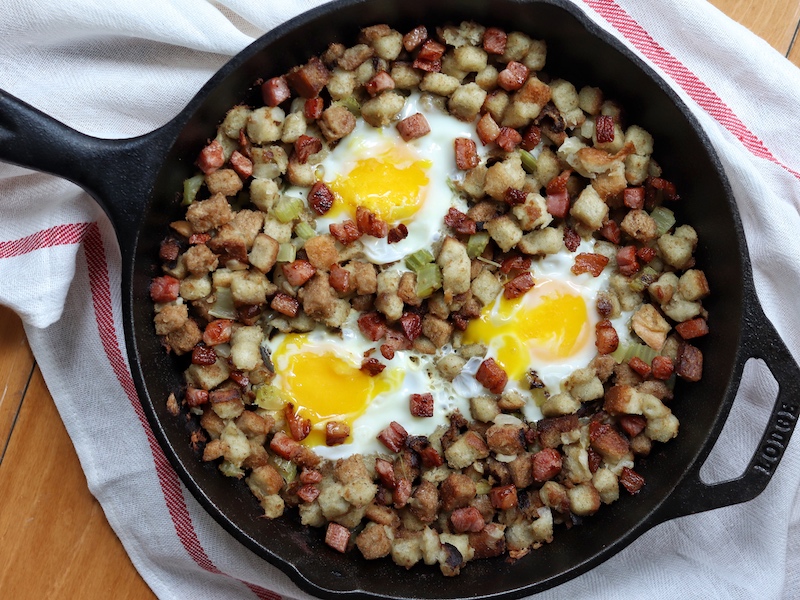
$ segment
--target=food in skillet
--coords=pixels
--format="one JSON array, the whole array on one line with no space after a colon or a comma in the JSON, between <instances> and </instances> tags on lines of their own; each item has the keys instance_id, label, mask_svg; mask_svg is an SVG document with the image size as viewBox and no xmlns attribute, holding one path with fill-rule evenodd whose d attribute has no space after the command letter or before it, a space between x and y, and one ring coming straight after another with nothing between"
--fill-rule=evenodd
<instances>
[{"instance_id":1,"label":"food in skillet","mask_svg":"<svg viewBox=\"0 0 800 600\"><path fill-rule=\"evenodd\" d=\"M356 548L367 559L390 557L407 568L421 561L454 576L469 560L506 554L515 560L552 539L556 525L570 526L645 484L634 461L678 435L679 423L669 407L676 377L693 383L702 376L702 353L691 341L708 332L702 300L710 292L703 272L695 267L696 231L677 222L669 206L679 200L675 186L662 176L649 132L626 121L622 108L594 87L580 88L544 73L546 44L522 34L466 22L429 31L421 26L404 34L382 25L365 28L354 46L331 45L324 54L262 83L263 106L233 106L197 161L200 173L184 182L185 220L175 222L160 249L164 273L151 283L156 329L168 351L189 357L185 388L168 400L174 415L185 409L200 421L191 442L228 477L244 478L269 519L295 511L303 524L325 528L327 545L343 553Z\"/></svg>"}]
</instances>

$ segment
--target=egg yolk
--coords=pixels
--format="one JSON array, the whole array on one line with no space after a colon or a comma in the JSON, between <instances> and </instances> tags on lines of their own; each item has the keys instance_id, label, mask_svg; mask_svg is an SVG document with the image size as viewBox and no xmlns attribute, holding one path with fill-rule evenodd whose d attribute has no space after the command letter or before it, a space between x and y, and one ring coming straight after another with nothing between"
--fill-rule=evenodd
<instances>
[{"instance_id":1,"label":"egg yolk","mask_svg":"<svg viewBox=\"0 0 800 600\"><path fill-rule=\"evenodd\" d=\"M397 372L388 370L374 377L360 371L360 365L337 354L330 346L316 343L303 334L289 334L273 354L272 358L277 378L275 383L282 391L287 401L292 403L297 414L311 421L311 433L303 442L310 446L325 445L325 424L330 421L345 422L352 430L354 421L362 414L377 395L392 390L399 385Z\"/></svg>"},{"instance_id":2,"label":"egg yolk","mask_svg":"<svg viewBox=\"0 0 800 600\"><path fill-rule=\"evenodd\" d=\"M464 343L481 343L487 346L497 362L502 366L511 379L520 379L529 371L531 358L535 357L538 362L554 361L570 357L586 345L590 332L587 307L583 298L567 287L553 282L547 282L536 287L520 298L508 300L501 294L494 303L487 305L480 317L470 322L464 334Z\"/></svg>"},{"instance_id":3,"label":"egg yolk","mask_svg":"<svg viewBox=\"0 0 800 600\"><path fill-rule=\"evenodd\" d=\"M381 219L391 224L406 221L416 213L425 201L425 189L429 182L427 172L432 164L430 160L421 160L402 152L400 148L391 148L380 155L358 160L353 168L345 175L341 175L328 183L335 196L331 217L346 211L354 219L357 207L361 206L369 210Z\"/></svg>"}]
</instances>

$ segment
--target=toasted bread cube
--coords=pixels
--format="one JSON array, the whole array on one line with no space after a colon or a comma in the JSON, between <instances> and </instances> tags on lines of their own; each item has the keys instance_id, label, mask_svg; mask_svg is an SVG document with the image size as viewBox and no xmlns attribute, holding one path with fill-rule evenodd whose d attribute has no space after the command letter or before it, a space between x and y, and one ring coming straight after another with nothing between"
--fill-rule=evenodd
<instances>
[{"instance_id":1,"label":"toasted bread cube","mask_svg":"<svg viewBox=\"0 0 800 600\"><path fill-rule=\"evenodd\" d=\"M300 136L305 134L307 129L307 124L302 110L297 112L293 112L286 116L283 125L281 140L284 143L294 143Z\"/></svg>"},{"instance_id":2,"label":"toasted bread cube","mask_svg":"<svg viewBox=\"0 0 800 600\"><path fill-rule=\"evenodd\" d=\"M467 45L478 46L482 43L485 27L477 23L464 21L458 27L450 25L442 28L441 33L442 37L447 44L456 48Z\"/></svg>"},{"instance_id":3,"label":"toasted bread cube","mask_svg":"<svg viewBox=\"0 0 800 600\"><path fill-rule=\"evenodd\" d=\"M478 299L483 305L487 305L494 300L503 289L503 285L491 271L487 270L482 270L480 274L472 280L471 289L474 297Z\"/></svg>"},{"instance_id":4,"label":"toasted bread cube","mask_svg":"<svg viewBox=\"0 0 800 600\"><path fill-rule=\"evenodd\" d=\"M609 279L609 289L614 292L619 301L622 311L628 311L636 309L642 302L643 294L635 291L631 288L629 279L620 273L613 273Z\"/></svg>"},{"instance_id":5,"label":"toasted bread cube","mask_svg":"<svg viewBox=\"0 0 800 600\"><path fill-rule=\"evenodd\" d=\"M225 168L226 169L219 169L211 173L205 174L205 182L209 192L213 195L220 193L226 196L234 196L242 189L243 184L240 178L234 170Z\"/></svg>"},{"instance_id":6,"label":"toasted bread cube","mask_svg":"<svg viewBox=\"0 0 800 600\"><path fill-rule=\"evenodd\" d=\"M488 59L487 53L481 48L474 46L467 45L455 48L453 55L457 68L467 73L478 73L482 71L487 67Z\"/></svg>"},{"instance_id":7,"label":"toasted bread cube","mask_svg":"<svg viewBox=\"0 0 800 600\"><path fill-rule=\"evenodd\" d=\"M551 395L541 406L541 412L544 417L554 417L572 414L576 412L580 409L581 403L567 392L560 393Z\"/></svg>"},{"instance_id":8,"label":"toasted bread cube","mask_svg":"<svg viewBox=\"0 0 800 600\"><path fill-rule=\"evenodd\" d=\"M317 180L314 167L310 162L300 163L294 155L289 161L286 175L289 182L293 185L300 187L310 188Z\"/></svg>"},{"instance_id":9,"label":"toasted bread cube","mask_svg":"<svg viewBox=\"0 0 800 600\"><path fill-rule=\"evenodd\" d=\"M193 301L208 297L212 291L211 278L206 274L192 275L180 281L180 294L183 299L187 301Z\"/></svg>"},{"instance_id":10,"label":"toasted bread cube","mask_svg":"<svg viewBox=\"0 0 800 600\"><path fill-rule=\"evenodd\" d=\"M236 271L232 273L230 287L233 298L235 303L243 305L256 305L265 304L267 294L276 290L275 286L268 280L264 274L258 271L247 270L245 271Z\"/></svg>"},{"instance_id":11,"label":"toasted bread cube","mask_svg":"<svg viewBox=\"0 0 800 600\"><path fill-rule=\"evenodd\" d=\"M280 140L285 113L281 107L262 107L253 111L248 118L247 129L247 134L251 141L257 144L263 144Z\"/></svg>"},{"instance_id":12,"label":"toasted bread cube","mask_svg":"<svg viewBox=\"0 0 800 600\"><path fill-rule=\"evenodd\" d=\"M597 115L600 113L603 101L603 95L601 90L597 87L585 86L578 93L578 104L579 108L590 115Z\"/></svg>"},{"instance_id":13,"label":"toasted bread cube","mask_svg":"<svg viewBox=\"0 0 800 600\"><path fill-rule=\"evenodd\" d=\"M274 239L268 235L260 232L255 239L251 250L248 255L248 259L251 265L263 273L269 272L275 264L277 257L280 244Z\"/></svg>"},{"instance_id":14,"label":"toasted bread cube","mask_svg":"<svg viewBox=\"0 0 800 600\"><path fill-rule=\"evenodd\" d=\"M471 262L467 254L466 246L454 238L446 237L436 260L442 271L443 287L445 300L449 303L455 295L464 293L470 289Z\"/></svg>"},{"instance_id":15,"label":"toasted bread cube","mask_svg":"<svg viewBox=\"0 0 800 600\"><path fill-rule=\"evenodd\" d=\"M522 61L528 53L533 42L531 38L523 33L515 31L508 34L507 38L505 51L499 60L505 63L512 61Z\"/></svg>"},{"instance_id":16,"label":"toasted bread cube","mask_svg":"<svg viewBox=\"0 0 800 600\"><path fill-rule=\"evenodd\" d=\"M498 89L487 94L482 109L492 117L495 122L500 123L511 101L510 96L504 90Z\"/></svg>"},{"instance_id":17,"label":"toasted bread cube","mask_svg":"<svg viewBox=\"0 0 800 600\"><path fill-rule=\"evenodd\" d=\"M498 217L486 223L486 229L491 237L497 244L503 252L507 252L519 242L523 236L523 232L515 218L506 214Z\"/></svg>"},{"instance_id":18,"label":"toasted bread cube","mask_svg":"<svg viewBox=\"0 0 800 600\"><path fill-rule=\"evenodd\" d=\"M603 397L605 391L602 383L597 376L595 369L586 367L576 370L562 382L562 387L580 402L586 402L598 399Z\"/></svg>"},{"instance_id":19,"label":"toasted bread cube","mask_svg":"<svg viewBox=\"0 0 800 600\"><path fill-rule=\"evenodd\" d=\"M512 214L517 218L519 225L523 231L528 231L545 227L551 223L553 218L551 214L547 211L546 200L539 193L531 192L526 195L525 203L516 205L512 209Z\"/></svg>"},{"instance_id":20,"label":"toasted bread cube","mask_svg":"<svg viewBox=\"0 0 800 600\"><path fill-rule=\"evenodd\" d=\"M600 500L605 504L609 504L614 502L619 499L619 485L617 476L608 468L600 468L594 474L592 478L592 483L600 496Z\"/></svg>"},{"instance_id":21,"label":"toasted bread cube","mask_svg":"<svg viewBox=\"0 0 800 600\"><path fill-rule=\"evenodd\" d=\"M681 269L685 268L691 264L694 247L692 240L680 235L676 234L664 234L659 238L657 243L662 257L666 263L676 268Z\"/></svg>"},{"instance_id":22,"label":"toasted bread cube","mask_svg":"<svg viewBox=\"0 0 800 600\"><path fill-rule=\"evenodd\" d=\"M628 184L636 186L640 185L645 181L648 176L650 161L649 157L636 154L631 154L626 157L624 162L625 166L625 178Z\"/></svg>"},{"instance_id":23,"label":"toasted bread cube","mask_svg":"<svg viewBox=\"0 0 800 600\"><path fill-rule=\"evenodd\" d=\"M352 113L343 106L337 105L332 105L323 112L319 121L320 130L328 141L333 141L341 139L349 134L355 128L356 122L355 118ZM308 168L313 172L313 167L308 163Z\"/></svg>"},{"instance_id":24,"label":"toasted bread cube","mask_svg":"<svg viewBox=\"0 0 800 600\"><path fill-rule=\"evenodd\" d=\"M335 239L330 234L323 234L311 238L306 241L304 246L310 263L317 269L327 269L333 264L339 262L339 254L336 245Z\"/></svg>"},{"instance_id":25,"label":"toasted bread cube","mask_svg":"<svg viewBox=\"0 0 800 600\"><path fill-rule=\"evenodd\" d=\"M587 186L581 193L570 210L570 214L586 226L593 230L600 229L604 220L607 216L609 210L607 205L593 188Z\"/></svg>"},{"instance_id":26,"label":"toasted bread cube","mask_svg":"<svg viewBox=\"0 0 800 600\"><path fill-rule=\"evenodd\" d=\"M677 322L683 322L691 319L701 314L703 305L699 302L692 302L685 299L679 291L672 296L669 302L662 306L664 313L671 319Z\"/></svg>"},{"instance_id":27,"label":"toasted bread cube","mask_svg":"<svg viewBox=\"0 0 800 600\"><path fill-rule=\"evenodd\" d=\"M569 489L567 492L570 504L570 511L579 516L588 516L593 514L599 509L601 502L601 498L599 492L590 482L586 482Z\"/></svg>"},{"instance_id":28,"label":"toasted bread cube","mask_svg":"<svg viewBox=\"0 0 800 600\"><path fill-rule=\"evenodd\" d=\"M259 147L255 147L251 148L250 152L253 163L253 177L256 179L271 179L280 176L285 173L288 166L288 156L283 147L273 145L265 148Z\"/></svg>"},{"instance_id":29,"label":"toasted bread cube","mask_svg":"<svg viewBox=\"0 0 800 600\"><path fill-rule=\"evenodd\" d=\"M522 58L521 62L527 66L532 71L541 71L544 67L546 62L547 46L545 40L531 40L527 54Z\"/></svg>"},{"instance_id":30,"label":"toasted bread cube","mask_svg":"<svg viewBox=\"0 0 800 600\"><path fill-rule=\"evenodd\" d=\"M451 381L460 374L467 361L460 355L453 353L444 356L437 361L436 366L439 372L446 380Z\"/></svg>"},{"instance_id":31,"label":"toasted bread cube","mask_svg":"<svg viewBox=\"0 0 800 600\"><path fill-rule=\"evenodd\" d=\"M470 122L476 118L487 96L487 92L476 83L472 82L465 85L460 85L452 94L448 103L448 108L452 114L461 120Z\"/></svg>"},{"instance_id":32,"label":"toasted bread cube","mask_svg":"<svg viewBox=\"0 0 800 600\"><path fill-rule=\"evenodd\" d=\"M567 113L579 107L579 96L573 84L565 80L559 79L550 83L551 97L553 102L562 114Z\"/></svg>"},{"instance_id":33,"label":"toasted bread cube","mask_svg":"<svg viewBox=\"0 0 800 600\"><path fill-rule=\"evenodd\" d=\"M474 431L468 431L462 435L445 450L445 457L449 466L454 469L461 469L471 465L477 460L480 460L489 456L489 449L482 437Z\"/></svg>"},{"instance_id":34,"label":"toasted bread cube","mask_svg":"<svg viewBox=\"0 0 800 600\"><path fill-rule=\"evenodd\" d=\"M374 127L382 127L387 125L399 115L405 103L405 98L401 95L394 91L387 91L380 95L367 101L362 105L361 114L365 121Z\"/></svg>"},{"instance_id":35,"label":"toasted bread cube","mask_svg":"<svg viewBox=\"0 0 800 600\"><path fill-rule=\"evenodd\" d=\"M532 231L523 235L517 245L518 249L525 254L534 255L542 255L558 253L564 246L563 239L563 235L559 230L552 227L546 227L542 229Z\"/></svg>"},{"instance_id":36,"label":"toasted bread cube","mask_svg":"<svg viewBox=\"0 0 800 600\"><path fill-rule=\"evenodd\" d=\"M678 289L679 281L678 276L672 272L664 272L659 278L648 287L648 291L651 298L663 306L669 302Z\"/></svg>"},{"instance_id":37,"label":"toasted bread cube","mask_svg":"<svg viewBox=\"0 0 800 600\"><path fill-rule=\"evenodd\" d=\"M354 93L357 83L355 72L343 70L340 67L333 70L331 77L326 86L333 100L336 101L351 97Z\"/></svg>"},{"instance_id":38,"label":"toasted bread cube","mask_svg":"<svg viewBox=\"0 0 800 600\"><path fill-rule=\"evenodd\" d=\"M390 73L395 83L396 89L413 89L419 86L423 78L419 71L415 70L411 65L407 63L396 62L392 65Z\"/></svg>"},{"instance_id":39,"label":"toasted bread cube","mask_svg":"<svg viewBox=\"0 0 800 600\"><path fill-rule=\"evenodd\" d=\"M620 228L631 237L639 242L646 243L656 238L658 234L658 226L654 219L645 211L636 209L637 210L630 210L625 216L620 224Z\"/></svg>"},{"instance_id":40,"label":"toasted bread cube","mask_svg":"<svg viewBox=\"0 0 800 600\"><path fill-rule=\"evenodd\" d=\"M450 342L453 331L453 325L448 321L435 316L429 313L424 316L422 320L422 334L430 340L434 344L436 348L440 348Z\"/></svg>"},{"instance_id":41,"label":"toasted bread cube","mask_svg":"<svg viewBox=\"0 0 800 600\"><path fill-rule=\"evenodd\" d=\"M212 390L228 379L231 372L226 360L219 359L212 365L201 365L191 364L184 373L184 377L187 383L204 390Z\"/></svg>"},{"instance_id":42,"label":"toasted bread cube","mask_svg":"<svg viewBox=\"0 0 800 600\"><path fill-rule=\"evenodd\" d=\"M224 195L218 193L208 199L192 203L187 210L186 217L195 232L202 233L221 226L229 222L232 218L232 213L230 205Z\"/></svg>"},{"instance_id":43,"label":"toasted bread cube","mask_svg":"<svg viewBox=\"0 0 800 600\"><path fill-rule=\"evenodd\" d=\"M279 243L288 243L291 241L292 233L292 222L282 223L276 219L270 217L266 217L263 228L263 233L273 238Z\"/></svg>"},{"instance_id":44,"label":"toasted bread cube","mask_svg":"<svg viewBox=\"0 0 800 600\"><path fill-rule=\"evenodd\" d=\"M375 301L375 306L377 310L385 315L390 322L397 321L403 315L404 304L398 293L401 274L399 271L383 271L377 275L377 297Z\"/></svg>"},{"instance_id":45,"label":"toasted bread cube","mask_svg":"<svg viewBox=\"0 0 800 600\"><path fill-rule=\"evenodd\" d=\"M510 187L516 189L521 189L525 182L525 172L522 166L521 159L518 153L513 153L504 160L496 163L487 169L485 180L485 193L494 199L499 201L503 201L505 196L505 191Z\"/></svg>"},{"instance_id":46,"label":"toasted bread cube","mask_svg":"<svg viewBox=\"0 0 800 600\"><path fill-rule=\"evenodd\" d=\"M476 76L474 81L483 89L488 92L495 90L498 86L497 82L499 74L498 69L492 65L488 65L480 71ZM506 94L506 102L509 100Z\"/></svg>"},{"instance_id":47,"label":"toasted bread cube","mask_svg":"<svg viewBox=\"0 0 800 600\"><path fill-rule=\"evenodd\" d=\"M539 116L542 106L536 103L514 98L509 105L503 114L501 124L505 127L517 129L527 126L531 121Z\"/></svg>"},{"instance_id":48,"label":"toasted bread cube","mask_svg":"<svg viewBox=\"0 0 800 600\"><path fill-rule=\"evenodd\" d=\"M683 298L691 302L699 300L706 297L710 293L709 284L703 271L695 269L689 269L680 278L678 284L678 288Z\"/></svg>"},{"instance_id":49,"label":"toasted bread cube","mask_svg":"<svg viewBox=\"0 0 800 600\"><path fill-rule=\"evenodd\" d=\"M642 156L650 156L653 152L654 144L652 135L641 127L637 125L632 125L626 130L624 138L625 143L632 143L635 148L635 153Z\"/></svg>"},{"instance_id":50,"label":"toasted bread cube","mask_svg":"<svg viewBox=\"0 0 800 600\"><path fill-rule=\"evenodd\" d=\"M247 106L241 105L237 105L230 109L226 114L225 118L220 126L220 130L231 139L238 140L240 130L246 127L251 111Z\"/></svg>"},{"instance_id":51,"label":"toasted bread cube","mask_svg":"<svg viewBox=\"0 0 800 600\"><path fill-rule=\"evenodd\" d=\"M460 82L458 78L442 73L432 72L425 75L419 85L420 90L424 92L428 92L442 96L450 96L460 86Z\"/></svg>"},{"instance_id":52,"label":"toasted bread cube","mask_svg":"<svg viewBox=\"0 0 800 600\"><path fill-rule=\"evenodd\" d=\"M399 32L392 30L385 35L378 37L371 41L371 45L375 50L375 54L380 58L387 61L392 61L396 59L403 49L402 43L403 37Z\"/></svg>"}]
</instances>

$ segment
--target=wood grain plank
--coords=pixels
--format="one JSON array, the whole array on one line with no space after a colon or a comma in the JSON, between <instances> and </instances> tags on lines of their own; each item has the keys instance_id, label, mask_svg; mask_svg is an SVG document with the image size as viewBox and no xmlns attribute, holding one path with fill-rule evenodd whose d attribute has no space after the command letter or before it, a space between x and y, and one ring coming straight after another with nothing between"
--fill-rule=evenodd
<instances>
[{"instance_id":1,"label":"wood grain plank","mask_svg":"<svg viewBox=\"0 0 800 600\"><path fill-rule=\"evenodd\" d=\"M778 51L785 55L789 52L791 43L800 18L800 2L796 0L708 0L730 17L743 25L765 40Z\"/></svg>"},{"instance_id":2,"label":"wood grain plank","mask_svg":"<svg viewBox=\"0 0 800 600\"><path fill-rule=\"evenodd\" d=\"M796 66L800 67L800 43L797 36L796 35L788 55L788 59ZM797 25L800 26L800 24Z\"/></svg>"},{"instance_id":3,"label":"wood grain plank","mask_svg":"<svg viewBox=\"0 0 800 600\"><path fill-rule=\"evenodd\" d=\"M6 452L6 458L0 466L0 493L3 509L0 513L0 539L7 556L14 559L0 561L0 589L4 598L15 598L19 600L77 598L89 599L112 598L119 600L152 599L154 595L133 567L119 540L109 525L99 504L89 491L75 451L42 378L40 370L35 368Z\"/></svg>"},{"instance_id":4,"label":"wood grain plank","mask_svg":"<svg viewBox=\"0 0 800 600\"><path fill-rule=\"evenodd\" d=\"M7 307L0 306L0 463L2 462L4 453L27 386L34 368L34 359L27 342L21 321L17 315Z\"/></svg>"}]
</instances>

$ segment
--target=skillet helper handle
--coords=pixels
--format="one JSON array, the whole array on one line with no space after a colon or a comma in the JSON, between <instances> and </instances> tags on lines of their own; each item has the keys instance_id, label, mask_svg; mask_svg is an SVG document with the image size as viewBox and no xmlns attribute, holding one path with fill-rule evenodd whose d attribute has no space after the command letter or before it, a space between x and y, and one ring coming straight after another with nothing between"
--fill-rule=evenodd
<instances>
[{"instance_id":1,"label":"skillet helper handle","mask_svg":"<svg viewBox=\"0 0 800 600\"><path fill-rule=\"evenodd\" d=\"M150 191L145 189L148 177L137 177L137 173L148 172L157 167L158 157L163 155L170 137L170 124L142 136L126 139L103 139L84 134L47 115L5 91L0 90L0 160L65 178L83 188L99 202L113 223L123 250L133 248L138 220Z\"/></svg>"},{"instance_id":2,"label":"skillet helper handle","mask_svg":"<svg viewBox=\"0 0 800 600\"><path fill-rule=\"evenodd\" d=\"M743 474L735 479L714 484L707 484L702 481L699 474L704 461L697 461L655 516L657 522L745 502L753 499L765 489L778 466L785 451L800 414L800 370L772 324L767 318L753 293L753 301L748 303L743 319L743 335L742 346L750 356L742 358L741 368L747 358L762 358L775 378L780 388L767 425L756 450Z\"/></svg>"}]
</instances>

